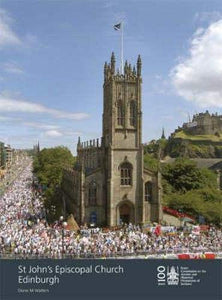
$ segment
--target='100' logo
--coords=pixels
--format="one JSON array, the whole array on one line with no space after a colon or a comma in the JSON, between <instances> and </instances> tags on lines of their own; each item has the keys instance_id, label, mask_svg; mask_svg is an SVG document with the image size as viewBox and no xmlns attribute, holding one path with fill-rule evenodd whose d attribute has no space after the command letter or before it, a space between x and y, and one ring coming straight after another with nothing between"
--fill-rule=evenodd
<instances>
[{"instance_id":1,"label":"'100' logo","mask_svg":"<svg viewBox=\"0 0 222 300\"><path fill-rule=\"evenodd\" d=\"M157 269L157 275L158 285L164 285L167 283L168 286L175 286L179 285L180 276L179 267L177 266L167 266L167 268L164 266L158 266Z\"/></svg>"},{"instance_id":2,"label":"'100' logo","mask_svg":"<svg viewBox=\"0 0 222 300\"><path fill-rule=\"evenodd\" d=\"M165 285L166 283L166 267L164 266L158 266L157 269L157 275L158 285Z\"/></svg>"}]
</instances>

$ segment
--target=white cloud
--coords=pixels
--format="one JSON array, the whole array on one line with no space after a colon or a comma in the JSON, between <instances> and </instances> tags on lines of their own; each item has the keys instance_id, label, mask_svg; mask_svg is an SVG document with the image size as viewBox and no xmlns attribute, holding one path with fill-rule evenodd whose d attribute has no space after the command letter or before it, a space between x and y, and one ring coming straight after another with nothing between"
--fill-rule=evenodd
<instances>
[{"instance_id":1,"label":"white cloud","mask_svg":"<svg viewBox=\"0 0 222 300\"><path fill-rule=\"evenodd\" d=\"M48 114L54 117L58 118L76 120L81 120L87 118L89 115L85 113L72 113L59 110L55 109L49 108L41 104L16 99L10 98L7 97L2 94L0 94L0 112L12 112L33 113L39 113Z\"/></svg>"},{"instance_id":2,"label":"white cloud","mask_svg":"<svg viewBox=\"0 0 222 300\"><path fill-rule=\"evenodd\" d=\"M48 130L44 132L44 135L48 137L59 137L63 136L63 138L69 138L77 135L79 136L83 133L81 132L74 131L72 130L68 130L64 128L59 128L61 129L54 129Z\"/></svg>"},{"instance_id":3,"label":"white cloud","mask_svg":"<svg viewBox=\"0 0 222 300\"><path fill-rule=\"evenodd\" d=\"M202 27L201 27L197 28L197 29L193 35L193 37L198 36L199 36L204 33L205 29Z\"/></svg>"},{"instance_id":4,"label":"white cloud","mask_svg":"<svg viewBox=\"0 0 222 300\"><path fill-rule=\"evenodd\" d=\"M221 20L212 24L206 29L198 29L194 34L191 43L188 57L181 60L173 69L170 74L172 82L178 94L179 95L189 101L191 101L201 107L222 107L222 20Z\"/></svg>"},{"instance_id":5,"label":"white cloud","mask_svg":"<svg viewBox=\"0 0 222 300\"><path fill-rule=\"evenodd\" d=\"M60 131L56 130L49 130L45 132L45 135L48 137L61 137L63 135Z\"/></svg>"},{"instance_id":6,"label":"white cloud","mask_svg":"<svg viewBox=\"0 0 222 300\"><path fill-rule=\"evenodd\" d=\"M31 33L27 32L23 36L19 36L13 29L13 25L16 21L11 17L7 11L1 8L0 9L0 49L7 46L19 46L19 48L28 49L33 49L33 47L37 48L42 47L41 43L40 42L36 36Z\"/></svg>"},{"instance_id":7,"label":"white cloud","mask_svg":"<svg viewBox=\"0 0 222 300\"><path fill-rule=\"evenodd\" d=\"M54 130L59 128L59 126L55 125L51 125L42 123L34 122L23 122L23 125L34 128L48 130Z\"/></svg>"},{"instance_id":8,"label":"white cloud","mask_svg":"<svg viewBox=\"0 0 222 300\"><path fill-rule=\"evenodd\" d=\"M7 73L18 74L18 75L20 74L24 74L24 71L23 70L17 63L13 62L9 62L5 63L3 67L4 67L4 69Z\"/></svg>"},{"instance_id":9,"label":"white cloud","mask_svg":"<svg viewBox=\"0 0 222 300\"><path fill-rule=\"evenodd\" d=\"M12 30L11 26L13 22L13 20L4 9L0 9L0 47L10 45L21 45L22 43L20 39L16 33Z\"/></svg>"}]
</instances>

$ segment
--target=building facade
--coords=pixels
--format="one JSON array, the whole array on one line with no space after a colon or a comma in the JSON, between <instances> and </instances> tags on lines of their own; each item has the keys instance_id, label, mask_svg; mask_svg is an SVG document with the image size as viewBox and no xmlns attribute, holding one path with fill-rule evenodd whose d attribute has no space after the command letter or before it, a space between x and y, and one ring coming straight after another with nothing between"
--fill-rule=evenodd
<instances>
[{"instance_id":1,"label":"building facade","mask_svg":"<svg viewBox=\"0 0 222 300\"><path fill-rule=\"evenodd\" d=\"M192 122L184 123L182 129L189 134L196 135L216 135L220 136L221 133L222 135L222 115L215 114L211 114L207 111L204 113L195 114L192 119Z\"/></svg>"},{"instance_id":2,"label":"building facade","mask_svg":"<svg viewBox=\"0 0 222 300\"><path fill-rule=\"evenodd\" d=\"M144 169L143 156L142 131L142 93L141 88L142 82L141 71L142 65L140 56L138 57L136 69L126 62L124 68L124 74L120 74L115 67L115 57L112 52L111 61L108 65L106 62L104 66L103 105L103 123L102 138L86 142L78 141L77 150L77 161L75 167L69 170L64 170L62 186L64 206L66 211L73 214L76 220L79 224L90 223L101 225L116 226L122 223L133 223L137 224L152 221L160 221L162 217L161 200L161 195L162 191L160 181L160 174L152 172L148 169Z\"/></svg>"}]
</instances>

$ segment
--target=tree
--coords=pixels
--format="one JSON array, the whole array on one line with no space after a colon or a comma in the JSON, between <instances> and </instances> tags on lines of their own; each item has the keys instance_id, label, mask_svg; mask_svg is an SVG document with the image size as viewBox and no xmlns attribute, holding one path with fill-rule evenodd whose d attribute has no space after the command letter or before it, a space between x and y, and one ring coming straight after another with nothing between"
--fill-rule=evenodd
<instances>
[{"instance_id":1,"label":"tree","mask_svg":"<svg viewBox=\"0 0 222 300\"><path fill-rule=\"evenodd\" d=\"M69 149L65 147L60 146L58 147L45 149L41 150L35 159L33 164L34 172L38 177L40 182L40 183L44 184L48 187L59 185L61 182L62 176L62 172L63 168L69 167L74 165L75 160Z\"/></svg>"},{"instance_id":2,"label":"tree","mask_svg":"<svg viewBox=\"0 0 222 300\"><path fill-rule=\"evenodd\" d=\"M217 175L212 171L208 169L198 169L195 163L186 159L177 159L172 165L166 165L162 168L163 172L164 205L166 205L174 209L183 211L196 217L200 215L204 217L207 222L212 222L219 225L222 214L222 192L217 189Z\"/></svg>"},{"instance_id":3,"label":"tree","mask_svg":"<svg viewBox=\"0 0 222 300\"><path fill-rule=\"evenodd\" d=\"M174 163L163 166L162 170L163 178L167 180L167 181L174 189L174 190L179 192L184 193L187 191L194 189L198 189L204 186L205 180L203 175L200 169L198 169L195 162L186 159L178 158L180 159L176 159Z\"/></svg>"},{"instance_id":4,"label":"tree","mask_svg":"<svg viewBox=\"0 0 222 300\"><path fill-rule=\"evenodd\" d=\"M148 154L153 157L157 159L162 158L165 156L166 149L168 142L166 139L160 138L162 139L154 140L153 140L148 144L144 146L144 153L145 155Z\"/></svg>"},{"instance_id":5,"label":"tree","mask_svg":"<svg viewBox=\"0 0 222 300\"><path fill-rule=\"evenodd\" d=\"M193 190L186 192L188 193L182 194L174 193L170 195L165 195L165 204L170 207L177 210L181 210L197 218L200 215L204 217L207 222L212 223L219 224L221 220L222 212L222 194L220 191L212 190L206 188L202 190Z\"/></svg>"},{"instance_id":6,"label":"tree","mask_svg":"<svg viewBox=\"0 0 222 300\"><path fill-rule=\"evenodd\" d=\"M60 190L63 172L64 167L65 168L74 166L75 159L68 148L60 146L58 147L45 149L41 150L35 158L33 164L33 171L42 186L46 188L44 189L45 201L45 205L46 209L50 212L49 215L50 220L53 221L53 219L57 218L61 212L62 208L61 194ZM55 206L55 212L51 208Z\"/></svg>"},{"instance_id":7,"label":"tree","mask_svg":"<svg viewBox=\"0 0 222 300\"><path fill-rule=\"evenodd\" d=\"M144 166L149 169L156 172L158 169L158 160L152 155L148 153L147 152L144 156Z\"/></svg>"}]
</instances>

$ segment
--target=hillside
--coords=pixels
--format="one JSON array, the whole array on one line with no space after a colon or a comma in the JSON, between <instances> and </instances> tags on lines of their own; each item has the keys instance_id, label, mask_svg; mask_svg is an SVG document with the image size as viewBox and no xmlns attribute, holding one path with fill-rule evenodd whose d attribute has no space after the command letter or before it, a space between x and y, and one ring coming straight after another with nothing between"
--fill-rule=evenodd
<instances>
[{"instance_id":1,"label":"hillside","mask_svg":"<svg viewBox=\"0 0 222 300\"><path fill-rule=\"evenodd\" d=\"M174 134L174 139L178 138L181 139L193 141L208 141L213 143L216 142L221 142L222 144L222 135L208 135L210 134L202 135L192 135L187 133L183 130L180 130Z\"/></svg>"},{"instance_id":2,"label":"hillside","mask_svg":"<svg viewBox=\"0 0 222 300\"><path fill-rule=\"evenodd\" d=\"M200 134L202 135L194 134L190 134L182 129L175 131L168 140L167 145L165 149L165 154L172 157L177 157L200 158L222 158L222 137L219 133L215 134Z\"/></svg>"}]
</instances>

